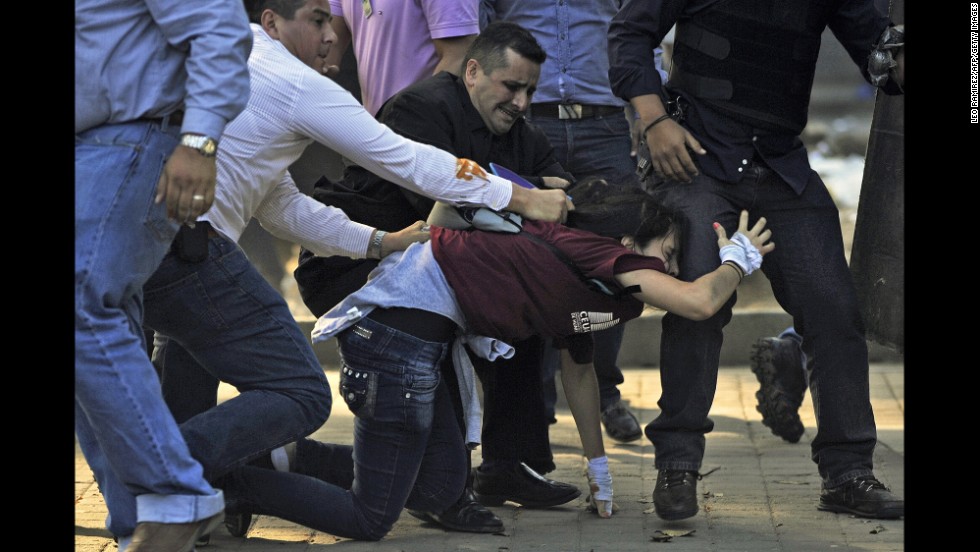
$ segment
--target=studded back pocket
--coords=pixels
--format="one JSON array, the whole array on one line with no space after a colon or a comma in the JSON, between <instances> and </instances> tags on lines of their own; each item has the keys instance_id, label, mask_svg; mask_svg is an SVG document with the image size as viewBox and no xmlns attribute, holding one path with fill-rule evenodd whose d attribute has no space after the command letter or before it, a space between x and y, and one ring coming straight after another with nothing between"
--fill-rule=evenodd
<instances>
[{"instance_id":1,"label":"studded back pocket","mask_svg":"<svg viewBox=\"0 0 980 552\"><path fill-rule=\"evenodd\" d=\"M374 414L377 396L377 374L373 372L359 371L343 363L340 378L340 389L343 399L353 414L362 419L371 419Z\"/></svg>"}]
</instances>

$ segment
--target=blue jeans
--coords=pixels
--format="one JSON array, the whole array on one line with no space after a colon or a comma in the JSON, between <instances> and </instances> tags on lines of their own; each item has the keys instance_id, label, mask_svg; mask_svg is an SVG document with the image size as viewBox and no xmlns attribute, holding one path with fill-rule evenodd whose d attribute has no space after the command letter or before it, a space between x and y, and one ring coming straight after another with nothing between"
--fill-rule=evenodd
<instances>
[{"instance_id":1,"label":"blue jeans","mask_svg":"<svg viewBox=\"0 0 980 552\"><path fill-rule=\"evenodd\" d=\"M792 316L794 329L803 337L803 351L811 361L809 385L819 429L810 450L826 488L837 486L854 477L872 473L872 455L876 442L876 429L870 400L867 344L853 280L845 258L838 210L821 179L814 172L802 195L797 195L777 174L761 165L749 165L742 180L733 186L701 174L692 183L664 182L653 193L684 211L688 217L679 277L689 282L719 266L717 239L711 223L718 220L730 234L737 228L740 209L748 209L752 223L764 216L778 246L764 258L762 266L780 306ZM734 297L714 317L698 323L669 313L663 318L660 415L644 429L656 448L657 469L699 470L705 447L704 435L714 427L708 415L714 395L724 326L730 321Z\"/></svg>"},{"instance_id":2,"label":"blue jeans","mask_svg":"<svg viewBox=\"0 0 980 552\"><path fill-rule=\"evenodd\" d=\"M630 156L631 142L628 122L622 112L613 115L578 120L546 118L534 118L531 122L542 130L548 137L557 159L564 169L579 179L591 176L600 176L611 181L628 180L636 171L636 159ZM595 347L594 363L600 391L600 403L603 410L617 403L621 397L618 385L624 382L624 376L616 361L623 337L624 326L620 324L612 328L594 333ZM546 412L553 420L556 401L555 374L560 362L558 352L548 341L542 362L542 375Z\"/></svg>"},{"instance_id":3,"label":"blue jeans","mask_svg":"<svg viewBox=\"0 0 980 552\"><path fill-rule=\"evenodd\" d=\"M299 442L295 466L287 473L249 465L236 471L227 492L244 510L282 518L336 536L365 540L379 540L389 532L404 508L442 513L461 496L467 477L466 450L447 387L440 377L439 365L448 352L448 344L424 341L367 318L337 335L342 361L340 392L355 418L353 453L345 453L344 446ZM346 477L353 458L353 478Z\"/></svg>"},{"instance_id":4,"label":"blue jeans","mask_svg":"<svg viewBox=\"0 0 980 552\"><path fill-rule=\"evenodd\" d=\"M629 178L636 171L636 159L630 156L631 142L628 122L623 112L610 115L583 119L560 119L544 117L532 118L528 116L529 121L544 132L555 149L556 158L563 168L577 179L582 179L589 176L599 176L611 181L619 181Z\"/></svg>"},{"instance_id":5,"label":"blue jeans","mask_svg":"<svg viewBox=\"0 0 980 552\"><path fill-rule=\"evenodd\" d=\"M331 396L328 382L308 340L298 326L282 296L268 284L234 243L217 236L209 238L209 257L200 263L185 262L170 252L143 288L145 308L144 324L157 332L158 349L154 354L163 373L164 396L185 395L188 403L205 404L215 401L216 381L224 381L237 387L239 395L201 413L183 412L179 428L192 455L203 466L205 478L217 484L221 476L277 447L308 435L324 424L331 410ZM117 524L133 523L132 496L105 497Z\"/></svg>"},{"instance_id":6,"label":"blue jeans","mask_svg":"<svg viewBox=\"0 0 980 552\"><path fill-rule=\"evenodd\" d=\"M216 377L199 365L188 350L171 340L168 336L150 330L154 347L151 352L151 359L159 374L164 399L176 421L180 424L201 413L217 405L217 395L220 382Z\"/></svg>"},{"instance_id":7,"label":"blue jeans","mask_svg":"<svg viewBox=\"0 0 980 552\"><path fill-rule=\"evenodd\" d=\"M130 536L137 521L184 523L208 518L224 510L223 495L205 480L201 464L194 458L164 402L156 373L148 358L141 323L143 313L142 286L158 266L179 226L167 218L165 203L154 204L157 184L166 160L176 146L179 129L148 122L102 125L76 135L75 156L75 429L79 444L109 505L108 529L118 536ZM129 512L120 516L112 506L120 496L133 501Z\"/></svg>"},{"instance_id":8,"label":"blue jeans","mask_svg":"<svg viewBox=\"0 0 980 552\"><path fill-rule=\"evenodd\" d=\"M209 257L200 263L185 262L170 252L144 287L146 309L145 324L167 339L160 364L166 385L164 396L179 393L184 377L193 382L203 371L237 388L239 395L184 421L179 425L192 452L201 462L210 480L272 449L309 435L327 421L332 403L329 385L308 337L300 329L283 297L261 276L236 244L220 236L209 237ZM194 394L197 390L184 388L185 393ZM213 388L206 389L213 398Z\"/></svg>"}]
</instances>

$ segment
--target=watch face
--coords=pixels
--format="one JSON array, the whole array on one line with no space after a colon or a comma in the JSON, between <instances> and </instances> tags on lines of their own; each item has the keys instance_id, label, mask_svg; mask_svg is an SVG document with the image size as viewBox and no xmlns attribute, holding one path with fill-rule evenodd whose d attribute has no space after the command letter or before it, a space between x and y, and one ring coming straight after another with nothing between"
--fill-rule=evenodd
<instances>
[{"instance_id":1,"label":"watch face","mask_svg":"<svg viewBox=\"0 0 980 552\"><path fill-rule=\"evenodd\" d=\"M197 150L203 155L210 157L216 155L217 142L207 136L189 135L184 135L181 140L181 144Z\"/></svg>"}]
</instances>

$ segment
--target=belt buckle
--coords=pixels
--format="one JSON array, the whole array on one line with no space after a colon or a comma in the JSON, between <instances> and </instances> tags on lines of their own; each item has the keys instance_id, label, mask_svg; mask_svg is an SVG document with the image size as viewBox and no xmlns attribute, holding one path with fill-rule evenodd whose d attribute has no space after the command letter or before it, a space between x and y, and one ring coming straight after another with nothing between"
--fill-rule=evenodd
<instances>
[{"instance_id":1,"label":"belt buckle","mask_svg":"<svg viewBox=\"0 0 980 552\"><path fill-rule=\"evenodd\" d=\"M580 104L559 104L559 120L572 119L581 119L582 117L583 106Z\"/></svg>"}]
</instances>

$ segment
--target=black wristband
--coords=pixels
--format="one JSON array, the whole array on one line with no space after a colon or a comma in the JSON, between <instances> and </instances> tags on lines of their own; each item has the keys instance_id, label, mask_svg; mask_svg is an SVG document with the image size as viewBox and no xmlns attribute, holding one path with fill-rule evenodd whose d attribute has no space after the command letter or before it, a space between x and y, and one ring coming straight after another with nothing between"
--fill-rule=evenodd
<instances>
[{"instance_id":1,"label":"black wristband","mask_svg":"<svg viewBox=\"0 0 980 552\"><path fill-rule=\"evenodd\" d=\"M670 118L670 114L664 114L659 117L645 127L643 131L642 136L644 138L649 130L656 125L661 122L665 120Z\"/></svg>"},{"instance_id":2,"label":"black wristband","mask_svg":"<svg viewBox=\"0 0 980 552\"><path fill-rule=\"evenodd\" d=\"M736 262L731 260L727 260L722 263L723 266L726 265L734 269L739 277L739 284L742 280L745 276L745 272L742 269Z\"/></svg>"}]
</instances>

